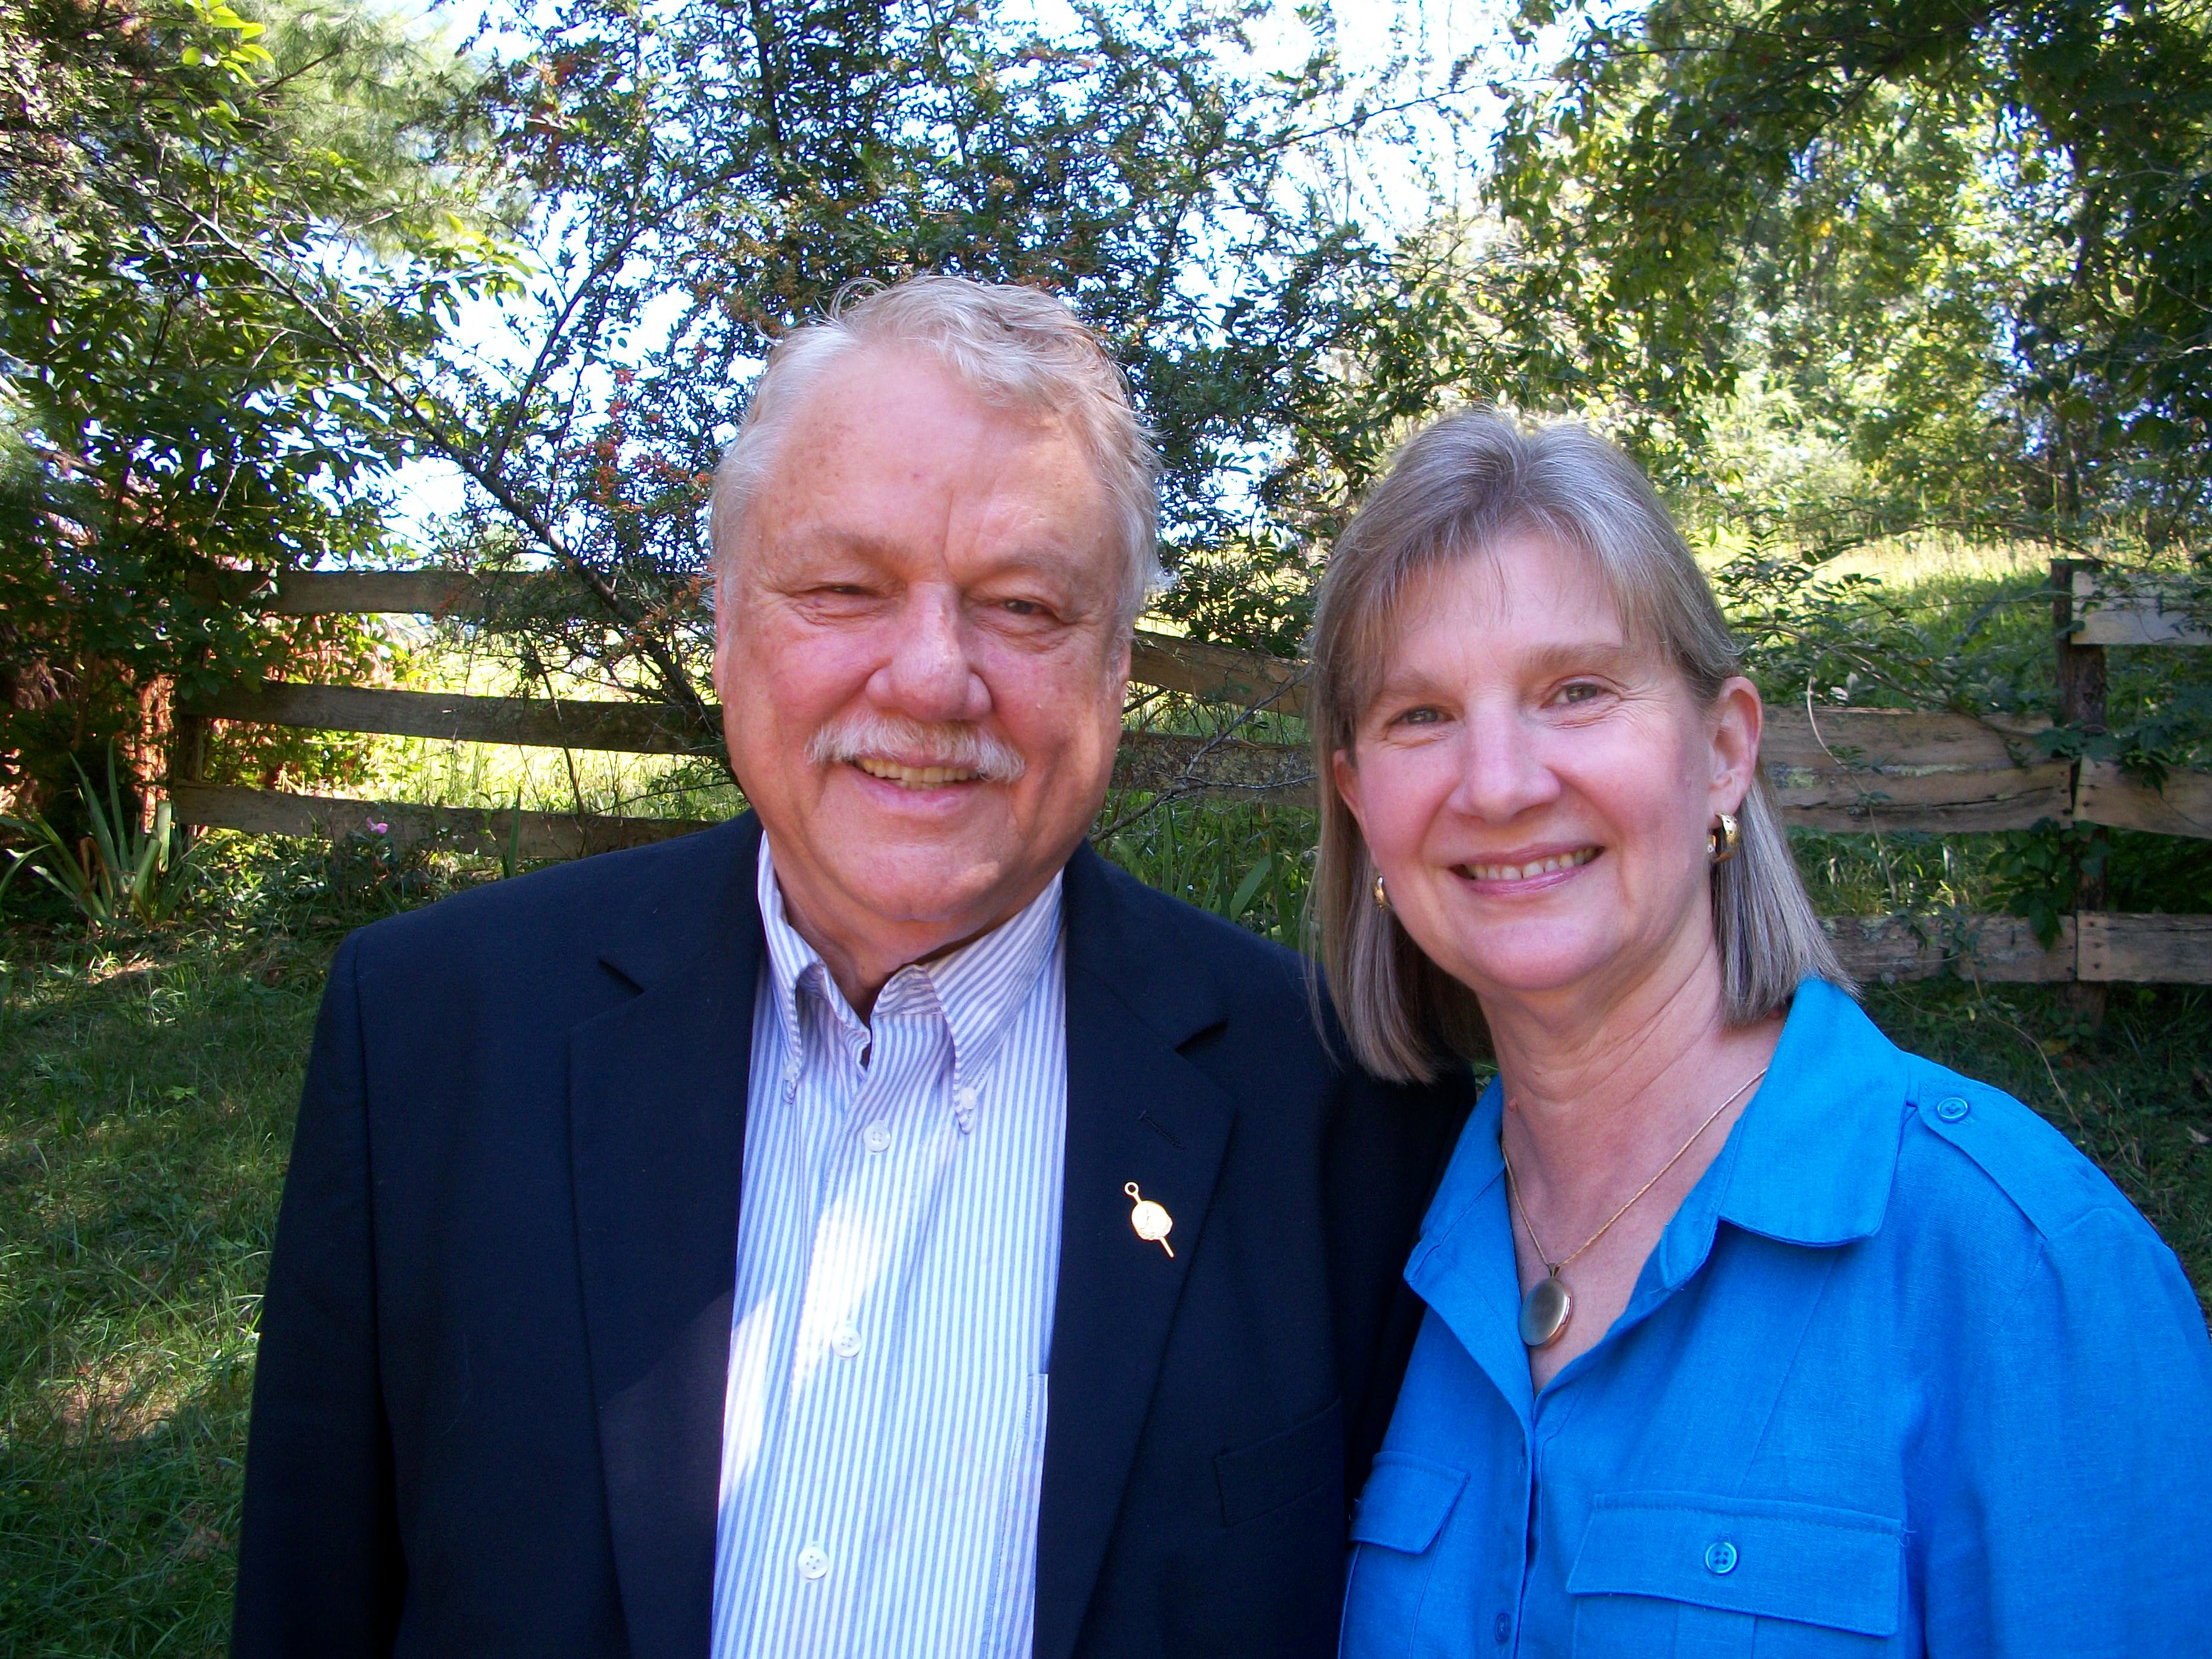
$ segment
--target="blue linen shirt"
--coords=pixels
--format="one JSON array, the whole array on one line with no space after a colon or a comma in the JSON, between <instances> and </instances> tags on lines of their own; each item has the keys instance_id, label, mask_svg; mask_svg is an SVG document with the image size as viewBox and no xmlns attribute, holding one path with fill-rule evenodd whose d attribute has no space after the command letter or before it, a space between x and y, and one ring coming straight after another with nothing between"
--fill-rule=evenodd
<instances>
[{"instance_id":1,"label":"blue linen shirt","mask_svg":"<svg viewBox=\"0 0 2212 1659\"><path fill-rule=\"evenodd\" d=\"M965 946L894 974L863 1022L786 915L769 842L763 839L757 884L768 963L757 988L723 1441L712 1613L710 1659L902 1659L920 1652L1014 1659L1031 1650L1051 1334L1059 1260L1067 1081L1064 946L1059 877L1017 916Z\"/></svg>"},{"instance_id":2,"label":"blue linen shirt","mask_svg":"<svg viewBox=\"0 0 2212 1659\"><path fill-rule=\"evenodd\" d=\"M1340 1652L1346 1657L1551 1656L2145 1656L2212 1653L2212 1352L2197 1301L2173 1255L2120 1194L2055 1130L2006 1095L1896 1048L1841 991L1815 981L1800 987L1767 1079L1653 1249L1619 1322L1536 1395L1515 1325L1519 1293L1498 1141L1502 1101L1494 1083L1469 1120L1406 1271L1428 1309L1395 1416L1358 1508Z\"/></svg>"}]
</instances>

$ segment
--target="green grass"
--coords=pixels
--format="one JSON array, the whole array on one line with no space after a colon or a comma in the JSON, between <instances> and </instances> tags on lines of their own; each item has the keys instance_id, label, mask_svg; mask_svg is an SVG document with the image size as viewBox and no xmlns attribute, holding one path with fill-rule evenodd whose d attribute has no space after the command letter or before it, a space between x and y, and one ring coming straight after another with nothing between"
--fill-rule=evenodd
<instances>
[{"instance_id":1,"label":"green grass","mask_svg":"<svg viewBox=\"0 0 2212 1659\"><path fill-rule=\"evenodd\" d=\"M0 939L0 1648L18 1656L217 1652L227 1625L256 1311L297 1091L328 945L185 935L116 948L12 931Z\"/></svg>"}]
</instances>

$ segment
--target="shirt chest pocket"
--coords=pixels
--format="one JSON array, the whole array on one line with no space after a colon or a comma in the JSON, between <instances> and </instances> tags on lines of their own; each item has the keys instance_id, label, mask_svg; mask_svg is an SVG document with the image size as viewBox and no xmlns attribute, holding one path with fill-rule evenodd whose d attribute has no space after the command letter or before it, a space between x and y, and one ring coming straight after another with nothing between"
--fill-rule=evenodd
<instances>
[{"instance_id":1,"label":"shirt chest pocket","mask_svg":"<svg viewBox=\"0 0 2212 1659\"><path fill-rule=\"evenodd\" d=\"M1902 1527L1882 1516L1812 1504L1677 1493L1626 1493L1598 1497L1568 1578L1577 1656L1676 1656L1678 1659L1862 1659L1884 1651L1899 1629L1903 1597Z\"/></svg>"},{"instance_id":2,"label":"shirt chest pocket","mask_svg":"<svg viewBox=\"0 0 2212 1659\"><path fill-rule=\"evenodd\" d=\"M1379 1659L1411 1653L1440 1549L1439 1540L1468 1478L1463 1471L1406 1454L1385 1451L1377 1457L1353 1516L1350 1533L1354 1550L1346 1595L1340 1659Z\"/></svg>"}]
</instances>

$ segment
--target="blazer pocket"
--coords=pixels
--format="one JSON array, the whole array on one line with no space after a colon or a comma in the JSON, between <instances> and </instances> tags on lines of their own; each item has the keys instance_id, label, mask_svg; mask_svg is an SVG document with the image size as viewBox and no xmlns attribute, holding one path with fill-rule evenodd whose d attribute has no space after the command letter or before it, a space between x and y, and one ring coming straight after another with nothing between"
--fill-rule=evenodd
<instances>
[{"instance_id":1,"label":"blazer pocket","mask_svg":"<svg viewBox=\"0 0 2212 1659\"><path fill-rule=\"evenodd\" d=\"M1344 1458L1340 1401L1333 1401L1319 1413L1292 1427L1249 1446L1218 1454L1214 1462L1224 1527L1233 1527L1284 1507L1341 1478Z\"/></svg>"},{"instance_id":2,"label":"blazer pocket","mask_svg":"<svg viewBox=\"0 0 2212 1659\"><path fill-rule=\"evenodd\" d=\"M1574 1602L1577 1653L1749 1654L1812 1656L1863 1655L1877 1650L1899 1630L1903 1597L1903 1526L1888 1517L1814 1504L1692 1493L1650 1492L1601 1495L1596 1499L1566 1584Z\"/></svg>"}]
</instances>

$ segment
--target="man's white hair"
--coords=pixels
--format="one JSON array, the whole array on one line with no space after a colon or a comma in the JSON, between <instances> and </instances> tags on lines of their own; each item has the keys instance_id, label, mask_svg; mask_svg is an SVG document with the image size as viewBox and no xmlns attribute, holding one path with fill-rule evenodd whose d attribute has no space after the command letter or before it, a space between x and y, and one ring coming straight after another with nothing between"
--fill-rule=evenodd
<instances>
[{"instance_id":1,"label":"man's white hair","mask_svg":"<svg viewBox=\"0 0 2212 1659\"><path fill-rule=\"evenodd\" d=\"M1124 624L1132 624L1164 580L1158 557L1158 455L1150 434L1134 410L1126 380L1100 341L1061 301L1035 289L925 275L892 287L842 295L825 319L787 333L771 350L740 425L716 470L709 532L718 586L731 570L752 502L774 464L781 434L826 370L858 352L890 348L916 350L939 362L980 398L994 405L1051 415L1068 422L1106 493L1125 571L1119 599Z\"/></svg>"}]
</instances>

